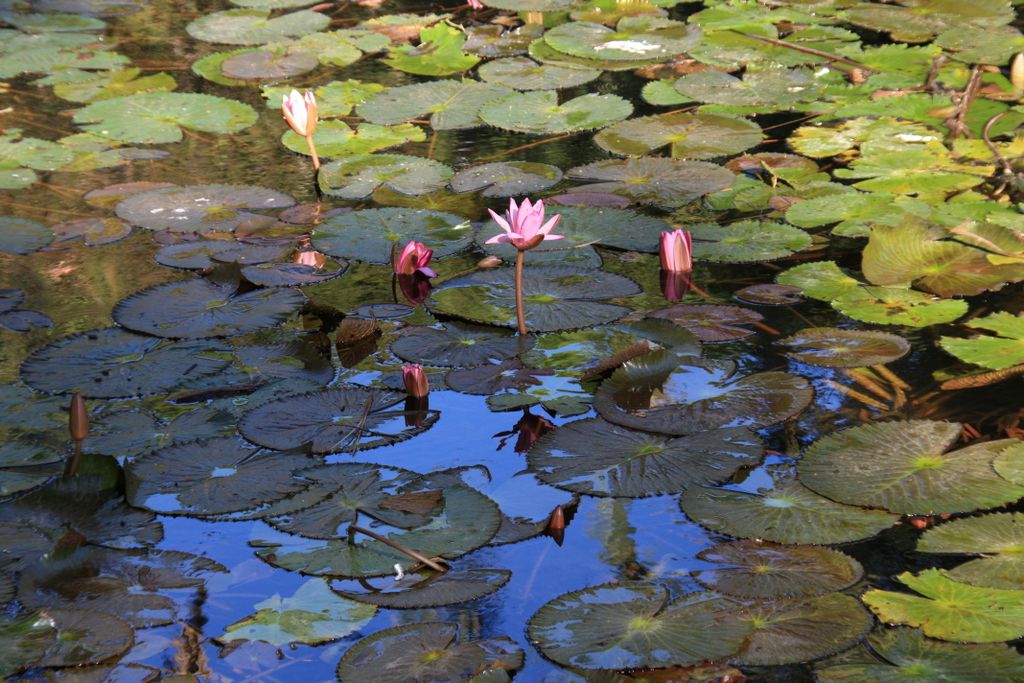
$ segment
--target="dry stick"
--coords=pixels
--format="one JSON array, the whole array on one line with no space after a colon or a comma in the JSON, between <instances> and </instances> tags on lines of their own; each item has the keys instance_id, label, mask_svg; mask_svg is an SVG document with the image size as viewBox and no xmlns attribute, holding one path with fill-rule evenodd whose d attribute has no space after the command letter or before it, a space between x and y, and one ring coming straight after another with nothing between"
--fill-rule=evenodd
<instances>
[{"instance_id":1,"label":"dry stick","mask_svg":"<svg viewBox=\"0 0 1024 683\"><path fill-rule=\"evenodd\" d=\"M887 406L864 394L832 380L826 379L825 383L832 388L848 396L857 400L866 405L882 410L888 410Z\"/></svg>"},{"instance_id":2,"label":"dry stick","mask_svg":"<svg viewBox=\"0 0 1024 683\"><path fill-rule=\"evenodd\" d=\"M953 99L956 104L953 115L946 119L945 124L951 131L951 138L956 139L961 132L967 137L971 137L965 122L967 112L971 104L977 96L980 89L983 70L980 65L975 65L972 69L970 77L962 93L953 95Z\"/></svg>"},{"instance_id":3,"label":"dry stick","mask_svg":"<svg viewBox=\"0 0 1024 683\"><path fill-rule=\"evenodd\" d=\"M388 538L367 529L353 525L348 526L349 533L355 532L368 536L393 548L405 554L437 572L445 573L446 569L435 561Z\"/></svg>"},{"instance_id":4,"label":"dry stick","mask_svg":"<svg viewBox=\"0 0 1024 683\"><path fill-rule=\"evenodd\" d=\"M1009 161L1003 156L992 142L990 138L990 133L991 129L1007 112L1003 111L990 118L983 128L982 135L983 140L993 154L996 161L1002 169L1002 176L1013 176L1013 169Z\"/></svg>"},{"instance_id":5,"label":"dry stick","mask_svg":"<svg viewBox=\"0 0 1024 683\"><path fill-rule=\"evenodd\" d=\"M732 32L745 37L758 40L781 47L787 48L828 59L830 61L843 63L870 72L877 72L878 70L851 59L835 54L760 35L729 29Z\"/></svg>"},{"instance_id":6,"label":"dry stick","mask_svg":"<svg viewBox=\"0 0 1024 683\"><path fill-rule=\"evenodd\" d=\"M437 140L438 134L437 130L435 129L432 134L428 147L427 154L427 159L433 159L433 157Z\"/></svg>"},{"instance_id":7,"label":"dry stick","mask_svg":"<svg viewBox=\"0 0 1024 683\"><path fill-rule=\"evenodd\" d=\"M893 387L908 391L911 389L910 385L897 375L882 364L870 366L876 373L888 381Z\"/></svg>"},{"instance_id":8,"label":"dry stick","mask_svg":"<svg viewBox=\"0 0 1024 683\"><path fill-rule=\"evenodd\" d=\"M351 448L351 452L353 456L357 453L359 446L359 441L363 434L367 421L372 410L373 400L372 396L367 400L359 423L354 431L354 440Z\"/></svg>"},{"instance_id":9,"label":"dry stick","mask_svg":"<svg viewBox=\"0 0 1024 683\"><path fill-rule=\"evenodd\" d=\"M947 390L955 390L980 387L989 385L1003 380L1015 375L1024 374L1024 364L1021 364L1000 370L985 372L969 376L953 378L944 382L940 385L940 389Z\"/></svg>"},{"instance_id":10,"label":"dry stick","mask_svg":"<svg viewBox=\"0 0 1024 683\"><path fill-rule=\"evenodd\" d=\"M575 132L556 136L524 145L487 157L479 159L480 163L503 157L520 151L556 141L573 137L580 134Z\"/></svg>"},{"instance_id":11,"label":"dry stick","mask_svg":"<svg viewBox=\"0 0 1024 683\"><path fill-rule=\"evenodd\" d=\"M894 397L876 382L856 369L850 370L845 368L842 373L861 386L877 396L893 403Z\"/></svg>"},{"instance_id":12,"label":"dry stick","mask_svg":"<svg viewBox=\"0 0 1024 683\"><path fill-rule=\"evenodd\" d=\"M759 321L756 321L750 324L758 328L765 332L766 332L775 336L781 336L781 332Z\"/></svg>"},{"instance_id":13,"label":"dry stick","mask_svg":"<svg viewBox=\"0 0 1024 683\"><path fill-rule=\"evenodd\" d=\"M212 138L207 138L191 131L189 129L182 127L181 129L184 134L195 139L210 145L216 144L216 140Z\"/></svg>"}]
</instances>

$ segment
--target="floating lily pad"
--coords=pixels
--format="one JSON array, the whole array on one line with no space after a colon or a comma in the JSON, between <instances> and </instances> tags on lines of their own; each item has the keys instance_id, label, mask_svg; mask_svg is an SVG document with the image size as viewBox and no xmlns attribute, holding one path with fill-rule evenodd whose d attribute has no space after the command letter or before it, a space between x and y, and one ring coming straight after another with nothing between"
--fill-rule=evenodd
<instances>
[{"instance_id":1,"label":"floating lily pad","mask_svg":"<svg viewBox=\"0 0 1024 683\"><path fill-rule=\"evenodd\" d=\"M742 427L758 428L791 419L810 404L814 392L804 377L780 372L763 372L735 378L735 364L729 361L705 361L692 357L679 357L669 350L658 350L626 362L603 383L595 395L594 406L600 415L611 422L635 429L678 435L691 434L721 427Z\"/></svg>"},{"instance_id":2,"label":"floating lily pad","mask_svg":"<svg viewBox=\"0 0 1024 683\"><path fill-rule=\"evenodd\" d=\"M282 258L291 250L289 246L259 246L224 240L202 240L194 242L182 242L161 247L154 256L155 260L162 265L174 268L201 270L213 267L215 263L214 257L218 262L252 264Z\"/></svg>"},{"instance_id":3,"label":"floating lily pad","mask_svg":"<svg viewBox=\"0 0 1024 683\"><path fill-rule=\"evenodd\" d=\"M190 381L222 370L229 362L228 347L213 340L170 343L162 339L130 333L118 328L105 328L63 338L32 353L21 366L21 378L31 387L50 393L70 393L76 390L86 397L111 398L158 394L168 391Z\"/></svg>"},{"instance_id":4,"label":"floating lily pad","mask_svg":"<svg viewBox=\"0 0 1024 683\"><path fill-rule=\"evenodd\" d=\"M273 453L257 454L258 449L242 444L237 438L220 438L174 446L150 453L132 461L126 467L126 495L130 504L164 514L215 515L244 510L281 498L305 488L306 482L292 477L292 472L310 464L310 459L304 455Z\"/></svg>"},{"instance_id":5,"label":"floating lily pad","mask_svg":"<svg viewBox=\"0 0 1024 683\"><path fill-rule=\"evenodd\" d=\"M39 611L16 616L5 614L0 620L0 675L7 677L29 668L39 661L50 648L54 646L56 638L55 622L52 617Z\"/></svg>"},{"instance_id":6,"label":"floating lily pad","mask_svg":"<svg viewBox=\"0 0 1024 683\"><path fill-rule=\"evenodd\" d=\"M800 288L789 285L773 284L769 283L745 287L735 292L735 298L744 303L767 306L782 306L796 304L802 300Z\"/></svg>"},{"instance_id":7,"label":"floating lily pad","mask_svg":"<svg viewBox=\"0 0 1024 683\"><path fill-rule=\"evenodd\" d=\"M729 612L735 610L729 599L709 593L688 593L669 603L668 589L655 584L636 582L596 586L565 594L545 604L531 617L528 626L528 635L545 656L562 665L583 669L624 669L693 665L707 660L724 658L736 653L751 632L750 625Z\"/></svg>"},{"instance_id":8,"label":"floating lily pad","mask_svg":"<svg viewBox=\"0 0 1024 683\"><path fill-rule=\"evenodd\" d=\"M340 452L349 449L356 451L395 443L409 438L429 428L438 419L438 413L431 411L420 427L407 427L402 419L405 413L402 403L407 396L399 393L350 387L322 391L282 399L265 404L246 414L239 426L241 433L255 443L282 450L306 447L314 453Z\"/></svg>"},{"instance_id":9,"label":"floating lily pad","mask_svg":"<svg viewBox=\"0 0 1024 683\"><path fill-rule=\"evenodd\" d=\"M53 326L52 320L44 314L36 311L17 309L0 313L0 327L17 332L26 332L35 327L40 328L48 328Z\"/></svg>"},{"instance_id":10,"label":"floating lily pad","mask_svg":"<svg viewBox=\"0 0 1024 683\"><path fill-rule=\"evenodd\" d=\"M29 219L12 216L1 216L0 221L0 252L23 255L32 253L49 244L54 238L54 233L47 226Z\"/></svg>"},{"instance_id":11,"label":"floating lily pad","mask_svg":"<svg viewBox=\"0 0 1024 683\"><path fill-rule=\"evenodd\" d=\"M444 681L470 680L478 672L491 669L513 671L523 666L523 652L512 640L503 636L472 641L461 635L459 625L439 622L425 622L385 629L363 639L350 648L338 664L337 675L339 680L352 681L372 679L381 683L406 683L410 681Z\"/></svg>"},{"instance_id":12,"label":"floating lily pad","mask_svg":"<svg viewBox=\"0 0 1024 683\"><path fill-rule=\"evenodd\" d=\"M404 195L417 196L443 189L452 178L453 172L451 168L437 161L420 157L392 154L359 154L324 164L318 176L320 187L326 194L343 199L364 199L380 188L387 188Z\"/></svg>"},{"instance_id":13,"label":"floating lily pad","mask_svg":"<svg viewBox=\"0 0 1024 683\"><path fill-rule=\"evenodd\" d=\"M833 308L854 319L870 323L924 327L953 321L967 313L968 303L961 299L941 299L915 290L893 287L875 287L863 286L845 296L832 301Z\"/></svg>"},{"instance_id":14,"label":"floating lily pad","mask_svg":"<svg viewBox=\"0 0 1024 683\"><path fill-rule=\"evenodd\" d=\"M849 295L856 295L862 285L859 281L843 272L833 261L818 261L793 267L780 274L777 279L779 284L798 287L808 297L824 301L831 301Z\"/></svg>"},{"instance_id":15,"label":"floating lily pad","mask_svg":"<svg viewBox=\"0 0 1024 683\"><path fill-rule=\"evenodd\" d=\"M254 605L256 612L225 627L225 633L216 639L221 642L231 642L241 640L259 640L280 647L293 644L313 645L339 639L362 628L376 613L376 608L341 597L334 593L323 579L311 579L299 587L291 597L283 598L277 594Z\"/></svg>"},{"instance_id":16,"label":"floating lily pad","mask_svg":"<svg viewBox=\"0 0 1024 683\"><path fill-rule=\"evenodd\" d=\"M484 122L502 129L537 135L562 133L601 128L626 118L632 113L632 104L617 95L589 93L559 104L557 94L551 91L532 91L523 93L515 93L489 101L480 108L479 116Z\"/></svg>"},{"instance_id":17,"label":"floating lily pad","mask_svg":"<svg viewBox=\"0 0 1024 683\"><path fill-rule=\"evenodd\" d=\"M785 348L786 355L799 362L829 368L856 368L888 363L904 356L910 351L910 345L903 337L883 332L821 327L804 329L774 343Z\"/></svg>"},{"instance_id":18,"label":"floating lily pad","mask_svg":"<svg viewBox=\"0 0 1024 683\"><path fill-rule=\"evenodd\" d=\"M529 195L549 188L561 181L562 173L560 168L546 164L531 162L495 162L468 167L456 173L451 182L452 189L457 192L470 192L482 190L482 197L509 197Z\"/></svg>"},{"instance_id":19,"label":"floating lily pad","mask_svg":"<svg viewBox=\"0 0 1024 683\"><path fill-rule=\"evenodd\" d=\"M265 549L257 551L257 555L275 566L305 574L358 578L391 575L396 564L407 570L418 563L401 552L375 539L350 544L347 539L334 541L308 541L285 536L279 540L254 541ZM428 557L456 558L488 543L500 527L501 513L493 501L477 491L461 484L444 488L443 509L421 528L384 534L393 540Z\"/></svg>"},{"instance_id":20,"label":"floating lily pad","mask_svg":"<svg viewBox=\"0 0 1024 683\"><path fill-rule=\"evenodd\" d=\"M248 282L261 287L294 287L312 285L332 280L344 274L347 268L347 263L343 261L325 269L319 269L315 267L296 263L268 263L246 266L241 269L241 274Z\"/></svg>"},{"instance_id":21,"label":"floating lily pad","mask_svg":"<svg viewBox=\"0 0 1024 683\"><path fill-rule=\"evenodd\" d=\"M98 246L114 243L128 236L131 232L131 226L118 218L105 218L93 217L89 218L74 219L56 224L51 227L55 237L55 244L62 245L81 238L87 246Z\"/></svg>"},{"instance_id":22,"label":"floating lily pad","mask_svg":"<svg viewBox=\"0 0 1024 683\"><path fill-rule=\"evenodd\" d=\"M50 445L23 440L12 440L0 444L0 468L25 467L57 463L63 461L66 456L61 450Z\"/></svg>"},{"instance_id":23,"label":"floating lily pad","mask_svg":"<svg viewBox=\"0 0 1024 683\"><path fill-rule=\"evenodd\" d=\"M601 74L601 70L576 67L546 64L540 64L526 57L508 57L487 62L479 68L478 75L483 81L496 83L519 91L534 90L552 90L579 86L593 81Z\"/></svg>"},{"instance_id":24,"label":"floating lily pad","mask_svg":"<svg viewBox=\"0 0 1024 683\"><path fill-rule=\"evenodd\" d=\"M112 313L115 321L129 329L162 337L181 338L196 338L238 335L278 325L292 315L306 300L302 292L285 289L259 289L240 294L233 285L221 286L204 279L193 279L181 282L165 283L137 293L119 302Z\"/></svg>"},{"instance_id":25,"label":"floating lily pad","mask_svg":"<svg viewBox=\"0 0 1024 683\"><path fill-rule=\"evenodd\" d=\"M986 557L965 563L949 571L948 575L955 580L985 587L1008 589L1024 589L1024 513L991 513L983 516L959 519L929 529L920 539L917 546L918 552L959 555L985 555Z\"/></svg>"},{"instance_id":26,"label":"floating lily pad","mask_svg":"<svg viewBox=\"0 0 1024 683\"><path fill-rule=\"evenodd\" d=\"M757 124L742 118L699 112L695 113L672 113L629 119L603 130L595 136L595 142L601 147L612 153L627 156L642 156L671 143L671 156L675 158L706 159L734 154L759 144L762 138L761 129Z\"/></svg>"},{"instance_id":27,"label":"floating lily pad","mask_svg":"<svg viewBox=\"0 0 1024 683\"><path fill-rule=\"evenodd\" d=\"M557 50L541 38L530 43L528 47L528 53L530 57L539 62L546 64L554 64L563 66L593 69L599 69L605 71L624 71L653 66L658 62L657 58L643 58L639 56L635 59L594 59L572 55Z\"/></svg>"},{"instance_id":28,"label":"floating lily pad","mask_svg":"<svg viewBox=\"0 0 1024 683\"><path fill-rule=\"evenodd\" d=\"M127 623L112 615L90 610L52 608L45 611L47 618L56 630L54 643L35 664L41 667L73 667L100 663L121 655L128 651L134 643L134 631Z\"/></svg>"},{"instance_id":29,"label":"floating lily pad","mask_svg":"<svg viewBox=\"0 0 1024 683\"><path fill-rule=\"evenodd\" d=\"M62 473L64 466L58 462L53 464L13 469L0 469L0 499L29 491L42 485L54 477ZM11 450L5 447L4 451Z\"/></svg>"},{"instance_id":30,"label":"floating lily pad","mask_svg":"<svg viewBox=\"0 0 1024 683\"><path fill-rule=\"evenodd\" d=\"M629 309L601 301L610 298L630 296L640 292L637 285L625 277L600 271L592 271L563 266L538 266L524 269L524 297L526 324L529 330L543 332L586 327L616 320L626 314ZM515 327L514 269L507 268L469 274L448 280L434 290L428 304L431 310L476 322L507 327Z\"/></svg>"},{"instance_id":31,"label":"floating lily pad","mask_svg":"<svg viewBox=\"0 0 1024 683\"><path fill-rule=\"evenodd\" d=\"M652 318L666 319L690 331L703 343L734 341L748 337L756 333L747 327L764 319L759 312L737 306L705 304L686 304L660 309L649 314Z\"/></svg>"},{"instance_id":32,"label":"floating lily pad","mask_svg":"<svg viewBox=\"0 0 1024 683\"><path fill-rule=\"evenodd\" d=\"M688 226L693 239L693 258L703 260L732 263L758 262L784 258L809 247L812 241L810 236L804 231L785 224L768 221L738 221L724 225L705 223Z\"/></svg>"},{"instance_id":33,"label":"floating lily pad","mask_svg":"<svg viewBox=\"0 0 1024 683\"><path fill-rule=\"evenodd\" d=\"M727 481L739 468L756 464L760 459L763 447L756 435L744 428L715 429L680 438L671 438L630 430L594 418L569 423L541 437L528 453L529 467L541 481L562 488L590 495L636 497L677 493L694 484L712 484ZM595 450L593 445L600 443L602 448Z\"/></svg>"},{"instance_id":34,"label":"floating lily pad","mask_svg":"<svg viewBox=\"0 0 1024 683\"><path fill-rule=\"evenodd\" d=\"M93 103L75 112L74 121L86 131L122 142L150 144L179 142L183 137L182 128L201 132L224 134L237 132L250 126L257 121L256 111L249 105L236 101L205 94L158 92L119 97Z\"/></svg>"},{"instance_id":35,"label":"floating lily pad","mask_svg":"<svg viewBox=\"0 0 1024 683\"><path fill-rule=\"evenodd\" d=\"M637 17L623 17L614 29L596 23L576 21L556 26L545 33L543 40L556 50L579 57L604 60L668 59L684 52L697 44L701 36L699 26L657 17L641 16Z\"/></svg>"},{"instance_id":36,"label":"floating lily pad","mask_svg":"<svg viewBox=\"0 0 1024 683\"><path fill-rule=\"evenodd\" d=\"M132 195L119 203L115 210L118 216L132 224L152 230L168 230L174 232L191 232L230 231L248 221L264 217L250 211L286 208L294 205L296 201L289 196L269 189L251 186L211 185L198 185L179 188L164 188Z\"/></svg>"},{"instance_id":37,"label":"floating lily pad","mask_svg":"<svg viewBox=\"0 0 1024 683\"><path fill-rule=\"evenodd\" d=\"M448 321L442 328L413 327L407 330L392 343L391 349L394 354L406 361L446 367L470 367L486 363L508 359L526 351L532 346L532 340L517 337L505 332Z\"/></svg>"},{"instance_id":38,"label":"floating lily pad","mask_svg":"<svg viewBox=\"0 0 1024 683\"><path fill-rule=\"evenodd\" d=\"M871 537L898 522L899 516L878 510L869 510L841 504L819 495L792 479L777 479L770 488L759 489L756 493L694 486L686 490L681 499L682 510L691 519L710 530L736 537L756 539L791 544L830 544L851 542Z\"/></svg>"},{"instance_id":39,"label":"floating lily pad","mask_svg":"<svg viewBox=\"0 0 1024 683\"><path fill-rule=\"evenodd\" d=\"M344 81L333 81L313 89L317 102L318 116L322 119L346 116L352 112L352 108L387 90L386 85L349 79ZM262 93L267 102L267 108L278 110L282 100L291 90L290 86L263 86ZM363 116L374 123L381 123L373 120ZM401 120L389 123L401 123Z\"/></svg>"},{"instance_id":40,"label":"floating lily pad","mask_svg":"<svg viewBox=\"0 0 1024 683\"><path fill-rule=\"evenodd\" d=\"M321 64L316 54L301 51L295 52L287 51L279 53L271 50L244 50L227 58L220 63L221 72L226 78L237 79L282 80L307 73L317 68Z\"/></svg>"},{"instance_id":41,"label":"floating lily pad","mask_svg":"<svg viewBox=\"0 0 1024 683\"><path fill-rule=\"evenodd\" d=\"M502 569L469 569L450 571L440 575L425 577L413 573L374 592L352 592L336 589L336 593L351 600L390 609L417 609L463 603L494 593L507 583L511 576L511 571Z\"/></svg>"},{"instance_id":42,"label":"floating lily pad","mask_svg":"<svg viewBox=\"0 0 1024 683\"><path fill-rule=\"evenodd\" d=\"M248 86L253 82L243 79L229 78L222 73L222 64L229 59L257 51L257 48L242 48L228 51L211 53L194 61L191 68L193 73L211 82L230 87Z\"/></svg>"},{"instance_id":43,"label":"floating lily pad","mask_svg":"<svg viewBox=\"0 0 1024 683\"><path fill-rule=\"evenodd\" d=\"M701 552L698 557L721 567L702 571L697 576L698 581L712 590L742 598L810 597L845 589L860 580L864 573L860 563L846 554L827 548L815 546L784 546L754 541L738 541L721 544Z\"/></svg>"},{"instance_id":44,"label":"floating lily pad","mask_svg":"<svg viewBox=\"0 0 1024 683\"><path fill-rule=\"evenodd\" d=\"M270 12L259 9L235 9L204 14L187 25L186 30L195 39L208 42L237 45L253 45L291 38L297 38L309 33L320 31L330 25L330 17L325 14L308 10L300 10L271 18Z\"/></svg>"},{"instance_id":45,"label":"floating lily pad","mask_svg":"<svg viewBox=\"0 0 1024 683\"><path fill-rule=\"evenodd\" d=\"M820 658L845 650L862 638L871 629L872 619L855 597L839 593L830 593L815 598L787 601L774 600L753 606L741 617L752 625L753 629L742 651L731 661L748 666L762 666L798 663Z\"/></svg>"},{"instance_id":46,"label":"floating lily pad","mask_svg":"<svg viewBox=\"0 0 1024 683\"><path fill-rule=\"evenodd\" d=\"M177 416L166 425L141 412L123 411L107 415L95 420L90 426L90 433L83 445L83 452L104 454L120 458L131 457L176 443L222 436L233 433L235 426L235 419L230 414L201 408Z\"/></svg>"},{"instance_id":47,"label":"floating lily pad","mask_svg":"<svg viewBox=\"0 0 1024 683\"><path fill-rule=\"evenodd\" d=\"M568 179L594 181L584 189L589 192L606 192L625 196L639 202L668 207L676 207L690 202L700 197L729 187L733 181L733 173L724 168L712 163L656 157L644 157L636 159L605 160L570 169L567 173Z\"/></svg>"},{"instance_id":48,"label":"floating lily pad","mask_svg":"<svg viewBox=\"0 0 1024 683\"><path fill-rule=\"evenodd\" d=\"M387 125L401 123L429 114L430 125L435 130L449 130L470 128L485 125L478 115L481 107L491 100L510 94L511 90L501 85L471 81L441 80L392 88L369 99L357 107L358 114L372 123Z\"/></svg>"},{"instance_id":49,"label":"floating lily pad","mask_svg":"<svg viewBox=\"0 0 1024 683\"><path fill-rule=\"evenodd\" d=\"M400 124L392 126L381 126L365 123L354 130L342 121L328 120L320 123L314 133L314 144L321 158L335 158L366 154L415 141L423 141L425 137L424 130L411 124ZM289 129L282 135L282 143L290 150L300 154L311 155L305 139Z\"/></svg>"},{"instance_id":50,"label":"floating lily pad","mask_svg":"<svg viewBox=\"0 0 1024 683\"><path fill-rule=\"evenodd\" d=\"M895 578L919 595L880 590L870 590L862 596L863 601L882 619L890 623L897 623L920 627L926 635L944 640L975 643L996 642L1015 639L1024 635L1024 591L979 587L953 581L942 570L926 569L916 576L906 571Z\"/></svg>"},{"instance_id":51,"label":"floating lily pad","mask_svg":"<svg viewBox=\"0 0 1024 683\"><path fill-rule=\"evenodd\" d=\"M950 337L942 337L939 342L943 349L964 361L993 370L999 370L1024 363L1024 346L1021 342L1024 337L1024 317L1003 311L999 311L984 317L972 319L963 324L973 330L984 330L994 332L995 336L978 336L966 339Z\"/></svg>"},{"instance_id":52,"label":"floating lily pad","mask_svg":"<svg viewBox=\"0 0 1024 683\"><path fill-rule=\"evenodd\" d=\"M480 61L480 57L468 54L462 50L467 38L463 31L444 22L439 22L431 26L422 28L419 33L420 44L415 46L403 44L392 48L384 62L393 68L410 73L427 76L444 76L464 72L475 66Z\"/></svg>"},{"instance_id":53,"label":"floating lily pad","mask_svg":"<svg viewBox=\"0 0 1024 683\"><path fill-rule=\"evenodd\" d=\"M312 244L317 249L332 256L386 265L390 260L393 243L404 244L409 241L417 241L434 250L434 258L441 258L465 249L472 241L471 225L468 220L446 212L417 209L383 208L355 211L330 217L315 228Z\"/></svg>"},{"instance_id":54,"label":"floating lily pad","mask_svg":"<svg viewBox=\"0 0 1024 683\"><path fill-rule=\"evenodd\" d=\"M1024 449L1024 442L1008 439L979 443L951 452L945 452L960 438L960 424L925 420L911 420L861 425L822 437L808 448L798 464L801 481L810 488L837 501L909 514L955 513L998 506L1024 497L1024 488L1000 478L991 467L995 457L1011 449L1016 453Z\"/></svg>"},{"instance_id":55,"label":"floating lily pad","mask_svg":"<svg viewBox=\"0 0 1024 683\"><path fill-rule=\"evenodd\" d=\"M869 681L881 683L930 683L939 681L953 683L987 683L995 676L1008 681L1024 675L1024 658L1012 648L1004 645L972 644L954 644L926 638L919 629L895 628L874 631L867 640L872 652L884 658L884 663L871 656L863 663L840 663L818 669L815 674L822 683L851 683Z\"/></svg>"}]
</instances>

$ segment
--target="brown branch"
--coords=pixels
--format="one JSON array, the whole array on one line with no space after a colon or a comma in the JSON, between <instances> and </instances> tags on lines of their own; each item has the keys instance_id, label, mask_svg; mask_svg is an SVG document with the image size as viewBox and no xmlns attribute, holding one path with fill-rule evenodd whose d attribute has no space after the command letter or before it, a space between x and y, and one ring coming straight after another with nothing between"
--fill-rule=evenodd
<instances>
[{"instance_id":1,"label":"brown branch","mask_svg":"<svg viewBox=\"0 0 1024 683\"><path fill-rule=\"evenodd\" d=\"M770 44L821 57L833 62L838 62L873 73L879 71L864 64L843 56L788 42L755 34L729 29L732 32L745 37L762 41Z\"/></svg>"},{"instance_id":2,"label":"brown branch","mask_svg":"<svg viewBox=\"0 0 1024 683\"><path fill-rule=\"evenodd\" d=\"M405 554L435 571L443 573L447 571L445 568L433 560L386 537L364 528L353 525L348 526L349 533L356 532L368 536Z\"/></svg>"}]
</instances>

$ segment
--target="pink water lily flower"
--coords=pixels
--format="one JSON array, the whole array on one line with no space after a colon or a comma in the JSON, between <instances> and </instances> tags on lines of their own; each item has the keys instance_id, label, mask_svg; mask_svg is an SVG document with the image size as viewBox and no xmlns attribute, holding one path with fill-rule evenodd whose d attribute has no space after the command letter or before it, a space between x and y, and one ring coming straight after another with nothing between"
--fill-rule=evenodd
<instances>
[{"instance_id":1,"label":"pink water lily flower","mask_svg":"<svg viewBox=\"0 0 1024 683\"><path fill-rule=\"evenodd\" d=\"M468 0L468 5L471 9L476 10L481 10L485 8L484 3L479 0Z\"/></svg>"},{"instance_id":2,"label":"pink water lily flower","mask_svg":"<svg viewBox=\"0 0 1024 683\"><path fill-rule=\"evenodd\" d=\"M291 128L300 136L307 137L311 136L315 130L318 119L317 106L315 96L312 91L306 91L304 95L293 89L289 95L283 97L282 108L282 115Z\"/></svg>"},{"instance_id":3,"label":"pink water lily flower","mask_svg":"<svg viewBox=\"0 0 1024 683\"><path fill-rule=\"evenodd\" d=\"M422 242L409 241L394 260L392 265L395 275L412 275L418 272L428 278L436 277L436 273L428 265L432 258L433 250L426 247Z\"/></svg>"},{"instance_id":4,"label":"pink water lily flower","mask_svg":"<svg viewBox=\"0 0 1024 683\"><path fill-rule=\"evenodd\" d=\"M403 383L407 392L413 397L418 398L422 398L427 396L429 392L429 382L425 374L421 365L417 364L411 365L402 365L402 372Z\"/></svg>"},{"instance_id":5,"label":"pink water lily flower","mask_svg":"<svg viewBox=\"0 0 1024 683\"><path fill-rule=\"evenodd\" d=\"M486 244L499 244L510 243L521 251L532 249L543 241L564 239L562 235L549 234L562 217L557 214L545 223L545 211L543 200L531 205L529 199L525 199L518 207L514 199L510 199L509 207L503 218L488 208L492 217L505 232L488 240Z\"/></svg>"},{"instance_id":6,"label":"pink water lily flower","mask_svg":"<svg viewBox=\"0 0 1024 683\"><path fill-rule=\"evenodd\" d=\"M671 232L661 232L660 243L660 256L662 269L670 273L689 273L692 269L692 239L690 233L681 229L677 229Z\"/></svg>"}]
</instances>

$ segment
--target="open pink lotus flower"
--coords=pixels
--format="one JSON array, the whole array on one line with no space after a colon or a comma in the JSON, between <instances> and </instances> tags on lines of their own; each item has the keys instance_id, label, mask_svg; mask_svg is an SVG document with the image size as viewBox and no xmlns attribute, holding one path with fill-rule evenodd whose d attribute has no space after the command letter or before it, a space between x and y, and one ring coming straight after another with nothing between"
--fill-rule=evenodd
<instances>
[{"instance_id":1,"label":"open pink lotus flower","mask_svg":"<svg viewBox=\"0 0 1024 683\"><path fill-rule=\"evenodd\" d=\"M291 128L299 135L303 137L311 136L316 127L318 119L317 106L315 96L312 91L306 91L304 95L293 89L289 95L283 97L282 108L282 115Z\"/></svg>"},{"instance_id":2,"label":"open pink lotus flower","mask_svg":"<svg viewBox=\"0 0 1024 683\"><path fill-rule=\"evenodd\" d=\"M407 392L413 397L418 398L422 398L427 396L429 392L429 382L422 368L418 363L411 365L402 365L402 372L403 383Z\"/></svg>"},{"instance_id":3,"label":"open pink lotus flower","mask_svg":"<svg viewBox=\"0 0 1024 683\"><path fill-rule=\"evenodd\" d=\"M436 273L428 265L432 258L433 250L426 247L422 242L409 241L401 251L392 263L393 271L396 275L412 275L419 273L428 278L436 277Z\"/></svg>"},{"instance_id":4,"label":"open pink lotus flower","mask_svg":"<svg viewBox=\"0 0 1024 683\"><path fill-rule=\"evenodd\" d=\"M671 273L689 273L692 269L692 238L688 231L678 229L671 232L662 232L660 239L660 252L661 266L664 271Z\"/></svg>"},{"instance_id":5,"label":"open pink lotus flower","mask_svg":"<svg viewBox=\"0 0 1024 683\"><path fill-rule=\"evenodd\" d=\"M549 234L560 220L561 215L555 215L545 223L545 210L543 201L538 201L531 206L529 199L525 199L518 207L514 199L510 199L510 204L504 218L497 214L492 210L488 209L492 217L505 232L488 240L486 244L497 244L510 243L521 251L529 250L546 240L555 240L564 239L562 235Z\"/></svg>"}]
</instances>

